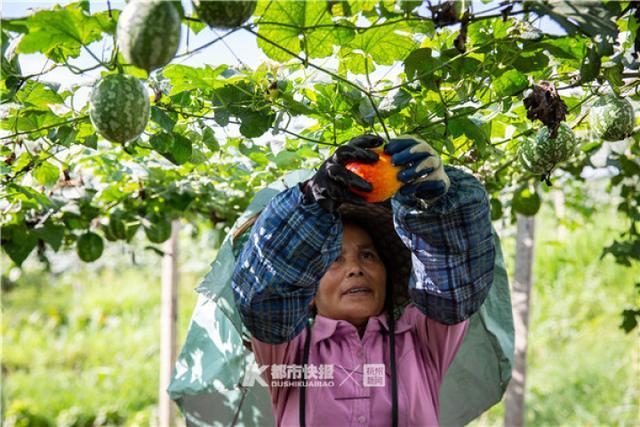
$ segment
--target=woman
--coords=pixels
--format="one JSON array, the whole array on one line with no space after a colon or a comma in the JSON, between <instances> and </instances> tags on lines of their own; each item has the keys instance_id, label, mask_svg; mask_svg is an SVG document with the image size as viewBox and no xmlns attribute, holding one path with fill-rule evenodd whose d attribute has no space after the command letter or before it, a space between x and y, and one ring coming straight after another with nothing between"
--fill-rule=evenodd
<instances>
[{"instance_id":1,"label":"woman","mask_svg":"<svg viewBox=\"0 0 640 427\"><path fill-rule=\"evenodd\" d=\"M252 342L257 364L269 367L262 372L270 387L274 414L278 425L403 425L438 425L438 389L465 333L467 319L481 306L493 280L494 249L487 196L479 181L455 168L444 168L439 157L426 142L407 136L390 141L384 148L395 164L404 167L397 177L405 183L389 204L367 204L350 190L370 191L372 186L343 167L348 161L375 162L378 156L368 149L382 145L381 138L365 134L338 148L308 182L278 194L259 217L236 265L231 285L242 320L253 336ZM332 383L316 387L282 387L271 380L282 365L332 366ZM370 372L382 375L371 384Z\"/></svg>"}]
</instances>

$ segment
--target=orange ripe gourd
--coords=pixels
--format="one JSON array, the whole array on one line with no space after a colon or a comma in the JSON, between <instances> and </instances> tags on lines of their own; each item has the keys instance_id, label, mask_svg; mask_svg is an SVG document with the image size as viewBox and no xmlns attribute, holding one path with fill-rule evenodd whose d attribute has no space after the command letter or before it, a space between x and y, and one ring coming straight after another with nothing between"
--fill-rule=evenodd
<instances>
[{"instance_id":1,"label":"orange ripe gourd","mask_svg":"<svg viewBox=\"0 0 640 427\"><path fill-rule=\"evenodd\" d=\"M381 202L390 198L404 184L397 179L397 175L401 168L393 165L391 161L391 156L384 153L382 149L378 148L372 150L380 156L377 162L368 164L355 162L352 162L345 165L347 169L369 182L374 189L370 192L363 192L352 190L356 194L364 198L367 202L372 203Z\"/></svg>"}]
</instances>

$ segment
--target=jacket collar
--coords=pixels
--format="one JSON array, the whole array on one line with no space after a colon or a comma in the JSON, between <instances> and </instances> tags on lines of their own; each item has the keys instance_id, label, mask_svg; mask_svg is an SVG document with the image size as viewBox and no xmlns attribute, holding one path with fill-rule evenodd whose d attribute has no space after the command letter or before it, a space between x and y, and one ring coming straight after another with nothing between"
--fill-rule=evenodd
<instances>
[{"instance_id":1,"label":"jacket collar","mask_svg":"<svg viewBox=\"0 0 640 427\"><path fill-rule=\"evenodd\" d=\"M357 333L356 327L347 321L333 319L317 314L312 328L312 342L316 343L328 338L337 333ZM382 330L388 332L389 330L386 312L369 318L365 332L365 336L371 332L376 332ZM395 335L403 333L411 328L411 324L407 322L402 315L396 322L395 327Z\"/></svg>"}]
</instances>

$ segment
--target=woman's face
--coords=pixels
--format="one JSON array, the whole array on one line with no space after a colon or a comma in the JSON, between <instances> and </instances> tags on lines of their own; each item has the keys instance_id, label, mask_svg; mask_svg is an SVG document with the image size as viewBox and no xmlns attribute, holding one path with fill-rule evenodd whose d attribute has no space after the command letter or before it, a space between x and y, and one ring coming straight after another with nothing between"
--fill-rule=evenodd
<instances>
[{"instance_id":1,"label":"woman's face","mask_svg":"<svg viewBox=\"0 0 640 427\"><path fill-rule=\"evenodd\" d=\"M326 272L320 281L319 287L315 298L315 302L318 314L332 319L348 321L357 327L365 326L369 317L379 315L384 308L386 281L386 270L370 236L364 229L352 224L345 224L343 233L342 252Z\"/></svg>"}]
</instances>

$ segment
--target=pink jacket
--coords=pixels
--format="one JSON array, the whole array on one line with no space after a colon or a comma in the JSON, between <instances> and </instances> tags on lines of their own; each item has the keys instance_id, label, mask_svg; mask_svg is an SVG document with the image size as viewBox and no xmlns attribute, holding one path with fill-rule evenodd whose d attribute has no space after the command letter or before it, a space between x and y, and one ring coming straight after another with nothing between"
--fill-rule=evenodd
<instances>
[{"instance_id":1,"label":"pink jacket","mask_svg":"<svg viewBox=\"0 0 640 427\"><path fill-rule=\"evenodd\" d=\"M335 320L318 315L312 328L312 336L307 369L306 426L358 426L389 426L391 421L391 390L389 346L386 333L388 329L386 315L382 314L369 319L366 330L361 341L354 326L344 320ZM411 303L395 324L396 363L398 387L398 426L438 426L439 389L443 378L459 348L467 328L468 320L448 327L428 318ZM261 373L269 386L272 399L273 412L278 426L295 426L299 424L299 387L286 384L304 379L302 363L306 330L289 342L275 345L252 339L253 349L258 366L270 365Z\"/></svg>"}]
</instances>

